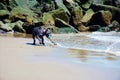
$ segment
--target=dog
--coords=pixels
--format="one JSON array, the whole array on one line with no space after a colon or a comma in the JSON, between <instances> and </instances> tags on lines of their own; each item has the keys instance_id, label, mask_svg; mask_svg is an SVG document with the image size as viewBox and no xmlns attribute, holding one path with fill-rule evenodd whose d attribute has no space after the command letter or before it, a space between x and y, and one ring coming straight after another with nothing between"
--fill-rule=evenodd
<instances>
[{"instance_id":1,"label":"dog","mask_svg":"<svg viewBox=\"0 0 120 80\"><path fill-rule=\"evenodd\" d=\"M44 36L46 36L55 46L55 43L51 40L50 35L51 37L51 33L50 28L44 29L46 28L40 27L37 27L33 28L32 36L33 38L33 45L37 44L36 43L36 39L34 38L37 38L38 39L40 44L45 45L44 40Z\"/></svg>"}]
</instances>

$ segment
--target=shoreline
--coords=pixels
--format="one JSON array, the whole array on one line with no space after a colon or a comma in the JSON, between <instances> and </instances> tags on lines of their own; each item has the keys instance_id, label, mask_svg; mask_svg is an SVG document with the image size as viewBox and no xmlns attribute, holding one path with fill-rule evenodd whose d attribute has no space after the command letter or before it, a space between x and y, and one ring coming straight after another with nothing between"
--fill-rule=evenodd
<instances>
[{"instance_id":1,"label":"shoreline","mask_svg":"<svg viewBox=\"0 0 120 80\"><path fill-rule=\"evenodd\" d=\"M34 46L29 44L27 44L32 42L32 39L26 38L21 38L5 37L1 37L0 35L0 80L120 80L119 73L120 73L120 69L118 68L113 68L103 67L86 64L82 64L72 61L68 55L68 53L69 53L67 49L61 48L54 46Z\"/></svg>"}]
</instances>

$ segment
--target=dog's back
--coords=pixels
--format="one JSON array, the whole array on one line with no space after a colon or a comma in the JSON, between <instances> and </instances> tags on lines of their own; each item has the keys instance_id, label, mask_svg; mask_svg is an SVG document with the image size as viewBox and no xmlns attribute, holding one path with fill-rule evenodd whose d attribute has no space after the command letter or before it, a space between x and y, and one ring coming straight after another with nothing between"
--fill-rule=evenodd
<instances>
[{"instance_id":1,"label":"dog's back","mask_svg":"<svg viewBox=\"0 0 120 80\"><path fill-rule=\"evenodd\" d=\"M33 30L32 35L36 36L40 36L41 34L41 28L39 27L35 27Z\"/></svg>"}]
</instances>

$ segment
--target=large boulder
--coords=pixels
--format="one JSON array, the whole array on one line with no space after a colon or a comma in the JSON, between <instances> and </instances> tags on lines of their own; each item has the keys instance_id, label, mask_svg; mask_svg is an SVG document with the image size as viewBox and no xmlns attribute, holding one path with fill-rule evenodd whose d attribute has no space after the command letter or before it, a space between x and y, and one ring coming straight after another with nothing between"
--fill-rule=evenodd
<instances>
[{"instance_id":1,"label":"large boulder","mask_svg":"<svg viewBox=\"0 0 120 80\"><path fill-rule=\"evenodd\" d=\"M1 20L0 23L0 29L1 29L7 32L10 31L15 30L13 31L21 32L25 32L25 31L22 26L23 24L23 22L22 21L18 21L13 23L6 23L4 24Z\"/></svg>"},{"instance_id":2,"label":"large boulder","mask_svg":"<svg viewBox=\"0 0 120 80\"><path fill-rule=\"evenodd\" d=\"M90 20L94 14L95 13L92 9L88 9L83 17L81 21L82 23L87 24Z\"/></svg>"},{"instance_id":3,"label":"large boulder","mask_svg":"<svg viewBox=\"0 0 120 80\"><path fill-rule=\"evenodd\" d=\"M18 6L18 7L13 8L11 12L11 19L12 17L13 21L17 21L13 19L15 19L27 21L27 22L32 23L32 22L34 19L35 14L34 14L32 10L31 12L31 10L27 8L23 8Z\"/></svg>"},{"instance_id":4,"label":"large boulder","mask_svg":"<svg viewBox=\"0 0 120 80\"><path fill-rule=\"evenodd\" d=\"M0 10L0 20L3 21L6 19L8 19L10 15L10 12L7 10Z\"/></svg>"},{"instance_id":5,"label":"large boulder","mask_svg":"<svg viewBox=\"0 0 120 80\"><path fill-rule=\"evenodd\" d=\"M49 13L44 13L42 19L44 24L47 25L55 25L55 21L51 14Z\"/></svg>"},{"instance_id":6,"label":"large boulder","mask_svg":"<svg viewBox=\"0 0 120 80\"><path fill-rule=\"evenodd\" d=\"M75 3L74 0L65 0L71 4L74 4Z\"/></svg>"},{"instance_id":7,"label":"large boulder","mask_svg":"<svg viewBox=\"0 0 120 80\"><path fill-rule=\"evenodd\" d=\"M77 26L77 28L80 32L84 32L89 30L89 27L84 26L82 23L78 23Z\"/></svg>"},{"instance_id":8,"label":"large boulder","mask_svg":"<svg viewBox=\"0 0 120 80\"><path fill-rule=\"evenodd\" d=\"M0 26L4 24L1 20L0 22Z\"/></svg>"},{"instance_id":9,"label":"large boulder","mask_svg":"<svg viewBox=\"0 0 120 80\"><path fill-rule=\"evenodd\" d=\"M74 25L76 26L78 23L81 23L81 20L83 16L83 12L81 8L79 7L74 7L71 12L71 16L73 21L72 20L73 24Z\"/></svg>"},{"instance_id":10,"label":"large boulder","mask_svg":"<svg viewBox=\"0 0 120 80\"><path fill-rule=\"evenodd\" d=\"M104 0L104 4L107 5L111 5L116 7L120 7L120 0Z\"/></svg>"},{"instance_id":11,"label":"large boulder","mask_svg":"<svg viewBox=\"0 0 120 80\"><path fill-rule=\"evenodd\" d=\"M66 23L69 23L69 17L65 11L63 10L65 9L60 8L55 10L54 10L50 12L50 13L54 19L55 20L57 18L64 20Z\"/></svg>"},{"instance_id":12,"label":"large boulder","mask_svg":"<svg viewBox=\"0 0 120 80\"><path fill-rule=\"evenodd\" d=\"M113 23L110 25L109 26L110 30L113 31L120 31L120 24L115 20L111 22Z\"/></svg>"},{"instance_id":13,"label":"large boulder","mask_svg":"<svg viewBox=\"0 0 120 80\"><path fill-rule=\"evenodd\" d=\"M75 6L75 2L72 1L74 0L63 0L63 2L66 7L69 11L71 14L71 9Z\"/></svg>"},{"instance_id":14,"label":"large boulder","mask_svg":"<svg viewBox=\"0 0 120 80\"><path fill-rule=\"evenodd\" d=\"M10 12L7 10L0 10L0 16L10 15Z\"/></svg>"},{"instance_id":15,"label":"large boulder","mask_svg":"<svg viewBox=\"0 0 120 80\"><path fill-rule=\"evenodd\" d=\"M7 8L5 4L1 2L0 3L0 10L5 9L3 10L7 10Z\"/></svg>"},{"instance_id":16,"label":"large boulder","mask_svg":"<svg viewBox=\"0 0 120 80\"><path fill-rule=\"evenodd\" d=\"M70 15L70 12L69 11L63 3L63 0L55 0L56 3L59 8L61 8Z\"/></svg>"},{"instance_id":17,"label":"large boulder","mask_svg":"<svg viewBox=\"0 0 120 80\"><path fill-rule=\"evenodd\" d=\"M90 5L92 4L92 0L74 0L84 9L89 9Z\"/></svg>"},{"instance_id":18,"label":"large boulder","mask_svg":"<svg viewBox=\"0 0 120 80\"><path fill-rule=\"evenodd\" d=\"M8 23L4 24L1 20L0 22L0 29L1 29L7 32L10 31L12 31L12 27L10 25L12 24Z\"/></svg>"},{"instance_id":19,"label":"large boulder","mask_svg":"<svg viewBox=\"0 0 120 80\"><path fill-rule=\"evenodd\" d=\"M120 17L119 19L120 15L120 8L108 5L94 4L92 4L91 7L95 12L102 10L107 10L111 12L112 14L112 20L115 20L119 22L120 25Z\"/></svg>"},{"instance_id":20,"label":"large boulder","mask_svg":"<svg viewBox=\"0 0 120 80\"><path fill-rule=\"evenodd\" d=\"M12 3L17 4L15 5L25 8L23 7L32 8L36 3L37 5L37 1L35 0L10 0L11 3L14 4Z\"/></svg>"},{"instance_id":21,"label":"large boulder","mask_svg":"<svg viewBox=\"0 0 120 80\"><path fill-rule=\"evenodd\" d=\"M90 20L90 23L89 21L88 26L93 25L107 26L111 24L112 14L110 11L100 11L96 13L95 13Z\"/></svg>"},{"instance_id":22,"label":"large boulder","mask_svg":"<svg viewBox=\"0 0 120 80\"><path fill-rule=\"evenodd\" d=\"M115 5L115 6L120 8L120 0L116 0Z\"/></svg>"},{"instance_id":23,"label":"large boulder","mask_svg":"<svg viewBox=\"0 0 120 80\"><path fill-rule=\"evenodd\" d=\"M107 25L110 25L111 23L112 17L112 13L109 11L101 11L102 15L102 17L104 21Z\"/></svg>"},{"instance_id":24,"label":"large boulder","mask_svg":"<svg viewBox=\"0 0 120 80\"><path fill-rule=\"evenodd\" d=\"M87 26L89 29L89 31L99 31L101 27L100 25L90 25L92 26Z\"/></svg>"},{"instance_id":25,"label":"large boulder","mask_svg":"<svg viewBox=\"0 0 120 80\"><path fill-rule=\"evenodd\" d=\"M82 3L83 1L82 6L84 9L89 9L90 5L91 7L92 1L93 0L81 0ZM84 2L85 2L85 3L84 4Z\"/></svg>"},{"instance_id":26,"label":"large boulder","mask_svg":"<svg viewBox=\"0 0 120 80\"><path fill-rule=\"evenodd\" d=\"M25 33L26 32L22 25L23 25L24 22L23 22L19 20L20 21L15 22L14 25L13 30L16 32L20 32Z\"/></svg>"}]
</instances>

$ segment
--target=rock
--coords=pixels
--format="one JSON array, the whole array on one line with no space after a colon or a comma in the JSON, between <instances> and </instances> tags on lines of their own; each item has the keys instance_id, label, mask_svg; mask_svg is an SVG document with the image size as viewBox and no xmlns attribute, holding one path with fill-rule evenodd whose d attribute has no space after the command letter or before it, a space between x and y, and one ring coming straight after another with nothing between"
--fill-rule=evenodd
<instances>
[{"instance_id":1,"label":"rock","mask_svg":"<svg viewBox=\"0 0 120 80\"><path fill-rule=\"evenodd\" d=\"M44 24L47 25L55 25L55 21L53 17L52 18L52 14L48 13L44 13L42 19Z\"/></svg>"},{"instance_id":2,"label":"rock","mask_svg":"<svg viewBox=\"0 0 120 80\"><path fill-rule=\"evenodd\" d=\"M11 26L10 27L11 23L8 23L4 24L1 20L0 23L0 29L1 29L7 32L10 31L12 31L12 27Z\"/></svg>"},{"instance_id":3,"label":"rock","mask_svg":"<svg viewBox=\"0 0 120 80\"><path fill-rule=\"evenodd\" d=\"M71 4L75 4L74 0L65 0Z\"/></svg>"},{"instance_id":4,"label":"rock","mask_svg":"<svg viewBox=\"0 0 120 80\"><path fill-rule=\"evenodd\" d=\"M0 10L0 16L10 15L10 12L7 10Z\"/></svg>"},{"instance_id":5,"label":"rock","mask_svg":"<svg viewBox=\"0 0 120 80\"><path fill-rule=\"evenodd\" d=\"M70 15L70 12L69 11L63 3L63 0L55 0L56 3L59 8L61 8Z\"/></svg>"},{"instance_id":6,"label":"rock","mask_svg":"<svg viewBox=\"0 0 120 80\"><path fill-rule=\"evenodd\" d=\"M31 8L38 3L37 2L36 0L29 0L29 6L28 4L29 8Z\"/></svg>"},{"instance_id":7,"label":"rock","mask_svg":"<svg viewBox=\"0 0 120 80\"><path fill-rule=\"evenodd\" d=\"M96 13L95 13L90 20L90 23L89 21L88 26L93 25L107 26L110 24L111 24L112 15L111 12L107 11L100 11Z\"/></svg>"},{"instance_id":8,"label":"rock","mask_svg":"<svg viewBox=\"0 0 120 80\"><path fill-rule=\"evenodd\" d=\"M25 24L24 22L22 26L23 28L27 34L32 34L32 31L35 26L35 24L30 24L27 22L25 22Z\"/></svg>"},{"instance_id":9,"label":"rock","mask_svg":"<svg viewBox=\"0 0 120 80\"><path fill-rule=\"evenodd\" d=\"M92 9L88 9L83 17L81 21L82 23L87 24L90 20L94 14L95 13Z\"/></svg>"},{"instance_id":10,"label":"rock","mask_svg":"<svg viewBox=\"0 0 120 80\"><path fill-rule=\"evenodd\" d=\"M12 31L12 28L10 27L10 23L5 23L7 24L0 25L0 28L5 31L8 32L8 31Z\"/></svg>"},{"instance_id":11,"label":"rock","mask_svg":"<svg viewBox=\"0 0 120 80\"><path fill-rule=\"evenodd\" d=\"M17 21L15 19L27 21L27 22L32 23L32 22L34 19L35 14L34 14L32 10L31 12L31 10L27 8L23 8L18 6L18 7L13 8L11 12L11 18L13 18L13 21Z\"/></svg>"},{"instance_id":12,"label":"rock","mask_svg":"<svg viewBox=\"0 0 120 80\"><path fill-rule=\"evenodd\" d=\"M89 26L86 27L89 27L89 31L97 31L102 27L99 25L93 25Z\"/></svg>"},{"instance_id":13,"label":"rock","mask_svg":"<svg viewBox=\"0 0 120 80\"><path fill-rule=\"evenodd\" d=\"M14 0L18 7L19 6L24 8L25 7L30 8L34 6L37 2L36 0Z\"/></svg>"},{"instance_id":14,"label":"rock","mask_svg":"<svg viewBox=\"0 0 120 80\"><path fill-rule=\"evenodd\" d=\"M81 23L81 18L82 20L83 14L82 9L79 7L74 7L71 12L71 16L73 21L72 20L73 24L74 25L76 26L78 23Z\"/></svg>"},{"instance_id":15,"label":"rock","mask_svg":"<svg viewBox=\"0 0 120 80\"><path fill-rule=\"evenodd\" d=\"M69 17L65 11L63 10L65 9L60 8L55 10L54 10L50 12L50 13L54 19L55 20L57 18L64 20L66 23L69 23Z\"/></svg>"},{"instance_id":16,"label":"rock","mask_svg":"<svg viewBox=\"0 0 120 80\"><path fill-rule=\"evenodd\" d=\"M112 17L112 13L109 11L101 11L102 15L102 17L104 21L107 25L110 25L111 23Z\"/></svg>"},{"instance_id":17,"label":"rock","mask_svg":"<svg viewBox=\"0 0 120 80\"><path fill-rule=\"evenodd\" d=\"M73 26L77 29L79 30L77 31L85 32L83 31L88 31L89 28L83 25L81 21L82 21L83 17L83 12L82 8L78 7L73 7L71 13L71 22ZM85 19L85 18L84 17L84 19Z\"/></svg>"},{"instance_id":18,"label":"rock","mask_svg":"<svg viewBox=\"0 0 120 80\"><path fill-rule=\"evenodd\" d=\"M102 27L98 29L98 31L103 32L107 32L111 31L109 27L107 25L106 27Z\"/></svg>"},{"instance_id":19,"label":"rock","mask_svg":"<svg viewBox=\"0 0 120 80\"><path fill-rule=\"evenodd\" d=\"M78 23L77 28L80 32L84 32L89 30L89 27L84 26L82 23Z\"/></svg>"},{"instance_id":20,"label":"rock","mask_svg":"<svg viewBox=\"0 0 120 80\"><path fill-rule=\"evenodd\" d=\"M1 20L0 22L0 26L4 25L4 24Z\"/></svg>"},{"instance_id":21,"label":"rock","mask_svg":"<svg viewBox=\"0 0 120 80\"><path fill-rule=\"evenodd\" d=\"M113 31L120 31L120 24L115 20L111 22L113 23L110 25L109 26L110 30Z\"/></svg>"},{"instance_id":22,"label":"rock","mask_svg":"<svg viewBox=\"0 0 120 80\"><path fill-rule=\"evenodd\" d=\"M10 12L7 10L0 10L0 20L4 22L4 20L9 18Z\"/></svg>"},{"instance_id":23,"label":"rock","mask_svg":"<svg viewBox=\"0 0 120 80\"><path fill-rule=\"evenodd\" d=\"M119 8L112 6L99 4L92 4L90 8L94 10L95 12L98 11L103 10L107 10L111 12L112 14L112 18L113 16L112 20L115 20L119 22L120 25L120 17L119 19L120 15L120 8Z\"/></svg>"},{"instance_id":24,"label":"rock","mask_svg":"<svg viewBox=\"0 0 120 80\"><path fill-rule=\"evenodd\" d=\"M90 5L91 7L92 1L93 0L80 0L83 1L82 6L84 9L89 9Z\"/></svg>"},{"instance_id":25,"label":"rock","mask_svg":"<svg viewBox=\"0 0 120 80\"><path fill-rule=\"evenodd\" d=\"M113 5L112 2L112 0L104 0L104 4L107 5Z\"/></svg>"},{"instance_id":26,"label":"rock","mask_svg":"<svg viewBox=\"0 0 120 80\"><path fill-rule=\"evenodd\" d=\"M103 4L104 1L102 0L93 0L93 4Z\"/></svg>"},{"instance_id":27,"label":"rock","mask_svg":"<svg viewBox=\"0 0 120 80\"><path fill-rule=\"evenodd\" d=\"M22 21L18 21L14 23L6 23L4 24L1 20L0 22L0 28L5 31L7 32L10 31L15 30L13 31L21 32L25 32L25 31L22 26L23 22Z\"/></svg>"},{"instance_id":28,"label":"rock","mask_svg":"<svg viewBox=\"0 0 120 80\"><path fill-rule=\"evenodd\" d=\"M3 34L7 32L1 29L0 30L0 34Z\"/></svg>"},{"instance_id":29,"label":"rock","mask_svg":"<svg viewBox=\"0 0 120 80\"><path fill-rule=\"evenodd\" d=\"M15 22L14 25L13 30L16 32L20 32L25 33L26 32L22 26L23 24L23 22L19 20L20 21Z\"/></svg>"},{"instance_id":30,"label":"rock","mask_svg":"<svg viewBox=\"0 0 120 80\"><path fill-rule=\"evenodd\" d=\"M104 4L107 5L111 5L116 7L120 7L120 0L104 0Z\"/></svg>"},{"instance_id":31,"label":"rock","mask_svg":"<svg viewBox=\"0 0 120 80\"><path fill-rule=\"evenodd\" d=\"M72 8L75 7L76 4L71 0L72 1L68 0L63 0L63 3L69 11L71 13Z\"/></svg>"},{"instance_id":32,"label":"rock","mask_svg":"<svg viewBox=\"0 0 120 80\"><path fill-rule=\"evenodd\" d=\"M115 2L115 6L119 8L120 8L120 0L116 0Z\"/></svg>"},{"instance_id":33,"label":"rock","mask_svg":"<svg viewBox=\"0 0 120 80\"><path fill-rule=\"evenodd\" d=\"M0 10L7 10L7 9L6 5L2 2L0 2ZM3 1L4 0L2 0L2 1Z\"/></svg>"},{"instance_id":34,"label":"rock","mask_svg":"<svg viewBox=\"0 0 120 80\"><path fill-rule=\"evenodd\" d=\"M47 12L51 11L51 5L46 3L43 3L42 6L42 12Z\"/></svg>"},{"instance_id":35,"label":"rock","mask_svg":"<svg viewBox=\"0 0 120 80\"><path fill-rule=\"evenodd\" d=\"M72 29L74 30L72 31L79 32L78 30L69 24L62 20L58 18L55 19L60 23L63 24L63 25L59 26L58 24L59 28L60 28L62 27L60 26L64 26L62 28L64 27L70 27ZM56 26L57 26L57 25L56 24Z\"/></svg>"},{"instance_id":36,"label":"rock","mask_svg":"<svg viewBox=\"0 0 120 80\"><path fill-rule=\"evenodd\" d=\"M55 22L55 26L61 28L67 27L69 26L65 24L64 25L63 20L56 19Z\"/></svg>"},{"instance_id":37,"label":"rock","mask_svg":"<svg viewBox=\"0 0 120 80\"><path fill-rule=\"evenodd\" d=\"M112 20L112 25L116 24L120 24L115 20L113 22Z\"/></svg>"},{"instance_id":38,"label":"rock","mask_svg":"<svg viewBox=\"0 0 120 80\"><path fill-rule=\"evenodd\" d=\"M80 6L81 7L84 9L89 9L90 5L92 4L92 0L75 0L75 2L77 2Z\"/></svg>"},{"instance_id":39,"label":"rock","mask_svg":"<svg viewBox=\"0 0 120 80\"><path fill-rule=\"evenodd\" d=\"M4 22L7 23L11 23L11 20L9 19L4 19Z\"/></svg>"}]
</instances>

